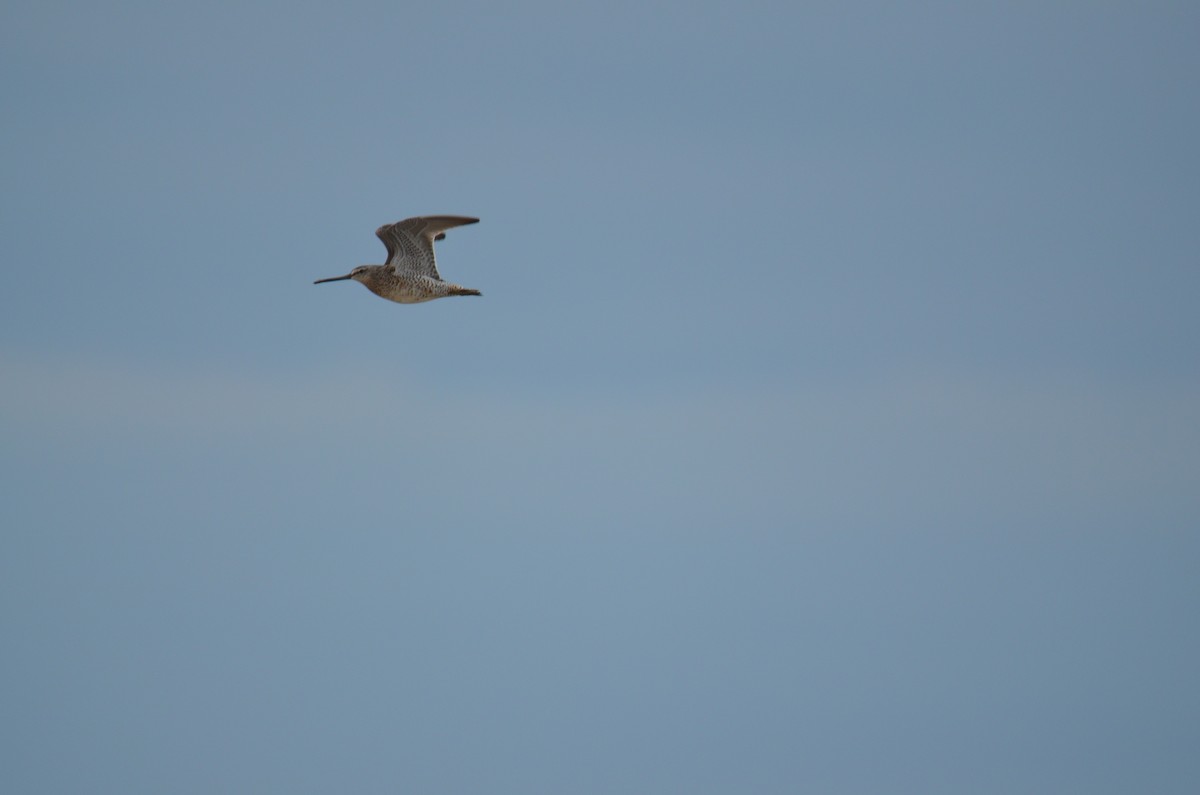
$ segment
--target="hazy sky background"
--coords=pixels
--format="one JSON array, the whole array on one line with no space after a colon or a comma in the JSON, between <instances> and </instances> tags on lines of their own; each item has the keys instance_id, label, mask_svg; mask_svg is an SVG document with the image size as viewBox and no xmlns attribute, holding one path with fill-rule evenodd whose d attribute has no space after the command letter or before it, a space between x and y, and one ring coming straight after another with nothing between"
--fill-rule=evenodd
<instances>
[{"instance_id":1,"label":"hazy sky background","mask_svg":"<svg viewBox=\"0 0 1200 795\"><path fill-rule=\"evenodd\" d=\"M985 793L1200 792L1200 88L1200 5L1176 3L95 3L38 1L0 7L0 244L4 269L0 305L0 791L16 793ZM485 295L412 306L385 303L354 283L310 284L384 257L377 225L431 212L480 216L438 245L442 274Z\"/></svg>"}]
</instances>

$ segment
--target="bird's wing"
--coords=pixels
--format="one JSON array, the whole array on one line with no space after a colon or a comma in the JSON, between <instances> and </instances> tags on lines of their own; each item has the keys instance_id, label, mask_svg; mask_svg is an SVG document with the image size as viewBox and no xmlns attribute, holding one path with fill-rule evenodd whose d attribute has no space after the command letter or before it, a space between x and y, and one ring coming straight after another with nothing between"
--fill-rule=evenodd
<instances>
[{"instance_id":1,"label":"bird's wing","mask_svg":"<svg viewBox=\"0 0 1200 795\"><path fill-rule=\"evenodd\" d=\"M386 264L397 272L429 276L436 279L441 278L437 270L433 246L434 241L443 239L445 230L458 226L476 223L480 219L455 216L426 216L412 218L379 227L375 233L387 248L388 256Z\"/></svg>"}]
</instances>

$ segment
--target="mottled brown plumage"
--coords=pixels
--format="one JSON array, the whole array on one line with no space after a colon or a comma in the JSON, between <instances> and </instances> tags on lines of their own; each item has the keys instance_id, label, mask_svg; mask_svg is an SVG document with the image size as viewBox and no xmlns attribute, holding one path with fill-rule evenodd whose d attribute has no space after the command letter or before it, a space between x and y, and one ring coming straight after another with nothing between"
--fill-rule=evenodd
<instances>
[{"instance_id":1,"label":"mottled brown plumage","mask_svg":"<svg viewBox=\"0 0 1200 795\"><path fill-rule=\"evenodd\" d=\"M343 276L320 279L313 284L350 279L360 282L376 295L400 303L418 303L448 296L481 295L479 291L444 281L438 272L433 247L434 241L445 238L445 230L462 225L477 223L479 219L459 216L422 216L379 227L375 232L387 249L388 257L385 264L360 266Z\"/></svg>"}]
</instances>

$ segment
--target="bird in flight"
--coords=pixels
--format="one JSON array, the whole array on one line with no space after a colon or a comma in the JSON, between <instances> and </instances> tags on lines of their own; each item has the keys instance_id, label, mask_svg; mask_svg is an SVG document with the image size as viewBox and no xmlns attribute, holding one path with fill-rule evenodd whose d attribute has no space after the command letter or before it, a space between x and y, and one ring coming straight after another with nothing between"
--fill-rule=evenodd
<instances>
[{"instance_id":1,"label":"bird in flight","mask_svg":"<svg viewBox=\"0 0 1200 795\"><path fill-rule=\"evenodd\" d=\"M343 276L320 279L313 284L343 280L356 280L377 295L398 303L418 303L449 296L481 295L480 291L467 288L442 280L437 270L433 242L445 238L445 230L459 226L477 223L479 219L459 216L421 216L378 227L376 234L387 248L388 259L384 265L362 265Z\"/></svg>"}]
</instances>

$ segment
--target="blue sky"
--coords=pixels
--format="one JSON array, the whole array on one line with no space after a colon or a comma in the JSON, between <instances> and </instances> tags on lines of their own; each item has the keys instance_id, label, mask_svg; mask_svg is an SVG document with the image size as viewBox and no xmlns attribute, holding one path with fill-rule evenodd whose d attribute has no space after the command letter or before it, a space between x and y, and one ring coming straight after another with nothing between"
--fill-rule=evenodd
<instances>
[{"instance_id":1,"label":"blue sky","mask_svg":"<svg viewBox=\"0 0 1200 795\"><path fill-rule=\"evenodd\" d=\"M0 295L1 693L0 786L10 792L944 793L1197 791L1200 735L1200 579L1200 225L1199 11L1187 4L719 3L172 4L16 2L0 11L3 291ZM481 217L438 244L442 275L484 295L400 307L349 283L311 284L385 255L372 230L402 217L439 212Z\"/></svg>"}]
</instances>

